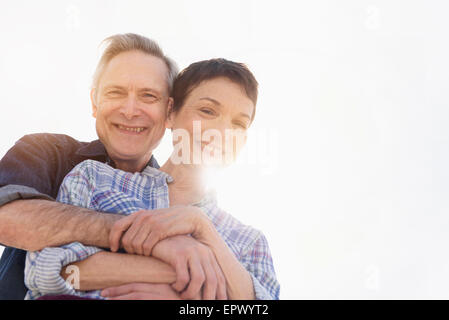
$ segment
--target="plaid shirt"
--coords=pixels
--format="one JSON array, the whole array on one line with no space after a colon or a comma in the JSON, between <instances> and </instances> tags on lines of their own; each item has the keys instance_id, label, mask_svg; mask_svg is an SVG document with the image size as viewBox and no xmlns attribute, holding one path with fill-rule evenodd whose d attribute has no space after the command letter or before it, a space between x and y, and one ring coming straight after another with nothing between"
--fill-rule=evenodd
<instances>
[{"instance_id":1,"label":"plaid shirt","mask_svg":"<svg viewBox=\"0 0 449 320\"><path fill-rule=\"evenodd\" d=\"M150 210L169 207L168 183L173 181L172 177L164 172L148 166L141 173L131 173L113 168L106 164L92 160L86 160L79 164L65 177L58 194L57 200L64 203L109 213L129 214L144 209ZM256 299L279 299L280 286L277 280L267 240L261 232L249 226L243 224L219 208L214 193L208 193L205 198L195 205L201 208L210 219L227 245L252 277ZM61 268L67 265L85 259L103 249L86 245L76 242L59 247L46 248L40 251L28 252L25 267L25 284L29 290L25 299L35 299L46 294L69 294L85 297L101 299L100 290L90 291L80 291L76 290L60 276Z\"/></svg>"}]
</instances>

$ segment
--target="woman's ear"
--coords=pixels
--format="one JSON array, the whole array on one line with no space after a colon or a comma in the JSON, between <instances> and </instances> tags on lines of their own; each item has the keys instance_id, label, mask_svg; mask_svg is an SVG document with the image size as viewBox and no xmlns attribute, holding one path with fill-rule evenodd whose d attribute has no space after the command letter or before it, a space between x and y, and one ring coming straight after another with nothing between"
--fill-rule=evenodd
<instances>
[{"instance_id":1,"label":"woman's ear","mask_svg":"<svg viewBox=\"0 0 449 320\"><path fill-rule=\"evenodd\" d=\"M92 114L95 119L97 115L97 92L96 88L92 88L90 94L91 101L92 107Z\"/></svg>"},{"instance_id":2,"label":"woman's ear","mask_svg":"<svg viewBox=\"0 0 449 320\"><path fill-rule=\"evenodd\" d=\"M165 124L165 126L167 129L171 129L173 128L174 118L174 114L173 109L174 101L172 97L170 97L168 101L167 112Z\"/></svg>"}]
</instances>

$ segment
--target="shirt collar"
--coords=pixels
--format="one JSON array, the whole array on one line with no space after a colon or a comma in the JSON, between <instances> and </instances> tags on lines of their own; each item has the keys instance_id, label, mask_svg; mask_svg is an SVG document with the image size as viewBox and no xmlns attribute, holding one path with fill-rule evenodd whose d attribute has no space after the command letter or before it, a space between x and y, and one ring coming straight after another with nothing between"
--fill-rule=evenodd
<instances>
[{"instance_id":1,"label":"shirt collar","mask_svg":"<svg viewBox=\"0 0 449 320\"><path fill-rule=\"evenodd\" d=\"M99 139L97 139L79 148L76 152L76 154L87 159L93 159L91 158L101 159L101 161L105 162L113 167L115 167L114 163L109 157L103 144ZM150 159L144 168L148 166L158 169L159 165L154 156L152 155Z\"/></svg>"},{"instance_id":2,"label":"shirt collar","mask_svg":"<svg viewBox=\"0 0 449 320\"><path fill-rule=\"evenodd\" d=\"M164 184L173 182L173 178L167 173L163 171L159 170L159 167L154 167L150 165L147 165L142 172L143 173L146 175L156 179L162 179L163 183ZM151 158L150 161L151 163Z\"/></svg>"},{"instance_id":3,"label":"shirt collar","mask_svg":"<svg viewBox=\"0 0 449 320\"><path fill-rule=\"evenodd\" d=\"M193 206L196 206L202 209L211 220L215 219L217 214L218 214L217 210L215 210L217 207L217 194L215 189L209 189L206 193L204 197L198 202L193 204Z\"/></svg>"}]
</instances>

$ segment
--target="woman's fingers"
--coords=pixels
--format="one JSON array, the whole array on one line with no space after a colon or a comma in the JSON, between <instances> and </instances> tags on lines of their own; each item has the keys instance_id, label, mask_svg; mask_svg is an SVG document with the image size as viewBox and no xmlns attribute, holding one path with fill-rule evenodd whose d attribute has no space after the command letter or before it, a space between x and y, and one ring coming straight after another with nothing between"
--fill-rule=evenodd
<instances>
[{"instance_id":1,"label":"woman's fingers","mask_svg":"<svg viewBox=\"0 0 449 320\"><path fill-rule=\"evenodd\" d=\"M113 300L161 300L159 299L167 300L180 299L178 294L167 284L138 283L133 283L120 286L114 287L109 288L102 291L102 296L108 299Z\"/></svg>"},{"instance_id":2,"label":"woman's fingers","mask_svg":"<svg viewBox=\"0 0 449 320\"><path fill-rule=\"evenodd\" d=\"M176 277L176 282L172 284L172 287L178 292L182 292L190 282L190 278L187 261L186 259L181 259L176 262L175 268L177 279Z\"/></svg>"},{"instance_id":3,"label":"woman's fingers","mask_svg":"<svg viewBox=\"0 0 449 320\"><path fill-rule=\"evenodd\" d=\"M205 274L203 270L202 266L198 259L193 259L189 261L190 276L191 280L186 290L181 293L181 298L191 300L189 299L194 299L197 294L201 290L205 280Z\"/></svg>"},{"instance_id":4,"label":"woman's fingers","mask_svg":"<svg viewBox=\"0 0 449 320\"><path fill-rule=\"evenodd\" d=\"M207 259L203 261L203 266L206 278L205 281L203 288L203 299L206 300L214 300L216 299L217 287L217 277L216 272L211 263L210 259Z\"/></svg>"},{"instance_id":5,"label":"woman's fingers","mask_svg":"<svg viewBox=\"0 0 449 320\"><path fill-rule=\"evenodd\" d=\"M104 297L110 297L119 296L127 294L138 291L150 290L149 284L143 283L129 283L131 284L127 284L108 288L101 291L101 295Z\"/></svg>"},{"instance_id":6,"label":"woman's fingers","mask_svg":"<svg viewBox=\"0 0 449 320\"><path fill-rule=\"evenodd\" d=\"M215 255L211 252L211 263L214 269L215 273L217 277L217 284L216 299L219 300L227 300L227 296L226 281L225 277L216 259Z\"/></svg>"}]
</instances>

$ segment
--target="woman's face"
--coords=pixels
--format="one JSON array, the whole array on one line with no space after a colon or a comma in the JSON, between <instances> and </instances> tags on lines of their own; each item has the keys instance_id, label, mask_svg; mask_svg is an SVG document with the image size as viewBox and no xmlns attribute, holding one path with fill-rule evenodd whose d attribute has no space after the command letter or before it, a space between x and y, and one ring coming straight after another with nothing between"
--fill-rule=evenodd
<instances>
[{"instance_id":1,"label":"woman's face","mask_svg":"<svg viewBox=\"0 0 449 320\"><path fill-rule=\"evenodd\" d=\"M226 78L221 77L202 82L190 92L181 108L175 113L170 114L167 121L167 127L173 129L173 140L175 151L172 157L177 157L178 161L184 163L220 166L229 164L233 162L246 141L246 133L251 121L255 108L254 103L250 100L241 86Z\"/></svg>"}]
</instances>

